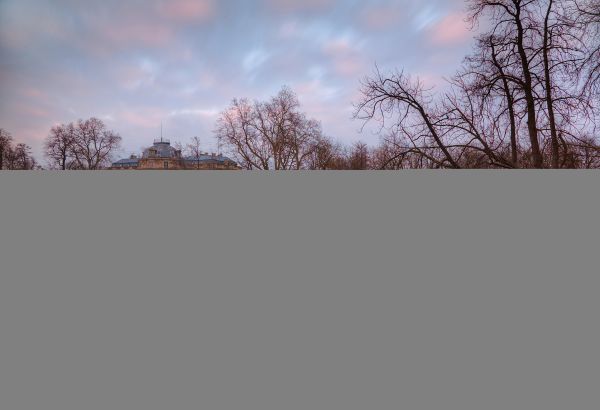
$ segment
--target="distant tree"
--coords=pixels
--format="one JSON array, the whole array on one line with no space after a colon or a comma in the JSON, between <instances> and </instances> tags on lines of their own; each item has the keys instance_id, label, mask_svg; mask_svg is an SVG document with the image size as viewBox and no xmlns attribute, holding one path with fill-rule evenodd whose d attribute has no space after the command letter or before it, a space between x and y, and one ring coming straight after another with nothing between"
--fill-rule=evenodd
<instances>
[{"instance_id":1,"label":"distant tree","mask_svg":"<svg viewBox=\"0 0 600 410\"><path fill-rule=\"evenodd\" d=\"M39 168L35 159L32 155L31 147L23 143L19 143L13 146L13 138L9 133L2 129L0 129L0 170L31 170Z\"/></svg>"},{"instance_id":2,"label":"distant tree","mask_svg":"<svg viewBox=\"0 0 600 410\"><path fill-rule=\"evenodd\" d=\"M196 160L196 165L197 169L200 169L200 161L203 153L201 149L202 145L200 137L194 136L186 146L185 150L188 155L192 158Z\"/></svg>"},{"instance_id":3,"label":"distant tree","mask_svg":"<svg viewBox=\"0 0 600 410\"><path fill-rule=\"evenodd\" d=\"M284 88L268 102L251 102L245 99L235 99L229 108L220 115L215 132L220 146L225 146L245 169L271 170L296 170L310 167L310 159L318 142L322 139L322 132L320 124L315 120L307 118L306 114L300 112L300 104L295 93L288 88Z\"/></svg>"},{"instance_id":4,"label":"distant tree","mask_svg":"<svg viewBox=\"0 0 600 410\"><path fill-rule=\"evenodd\" d=\"M12 149L12 143L13 139L10 133L0 128L0 170L5 169L6 158L9 153Z\"/></svg>"},{"instance_id":5,"label":"distant tree","mask_svg":"<svg viewBox=\"0 0 600 410\"><path fill-rule=\"evenodd\" d=\"M310 154L307 159L307 168L311 170L337 170L344 169L343 147L339 144L324 136L314 141L314 149L310 150Z\"/></svg>"},{"instance_id":6,"label":"distant tree","mask_svg":"<svg viewBox=\"0 0 600 410\"><path fill-rule=\"evenodd\" d=\"M23 143L18 143L13 152L13 160L12 169L19 170L31 170L35 169L37 164L35 160L31 154L31 147Z\"/></svg>"},{"instance_id":7,"label":"distant tree","mask_svg":"<svg viewBox=\"0 0 600 410\"><path fill-rule=\"evenodd\" d=\"M348 170L369 170L369 151L368 146L364 143L359 141L352 145L351 149L349 151L347 158Z\"/></svg>"},{"instance_id":8,"label":"distant tree","mask_svg":"<svg viewBox=\"0 0 600 410\"><path fill-rule=\"evenodd\" d=\"M44 144L44 153L50 167L65 170L98 170L110 165L114 154L120 147L121 137L115 132L107 129L106 125L100 120L96 118L91 118L87 120L79 120L75 123L63 124L53 127Z\"/></svg>"},{"instance_id":9,"label":"distant tree","mask_svg":"<svg viewBox=\"0 0 600 410\"><path fill-rule=\"evenodd\" d=\"M96 118L91 118L87 120L79 120L76 124L72 125L73 131L73 141L72 154L75 163L79 169L92 170L97 170L110 165L114 153L119 149L122 138L115 132L107 129L106 125L100 120Z\"/></svg>"},{"instance_id":10,"label":"distant tree","mask_svg":"<svg viewBox=\"0 0 600 410\"><path fill-rule=\"evenodd\" d=\"M419 150L414 147L400 135L394 132L391 132L382 138L379 145L371 152L371 168L377 170L391 170L414 169L430 168L432 165L425 156L421 155Z\"/></svg>"},{"instance_id":11,"label":"distant tree","mask_svg":"<svg viewBox=\"0 0 600 410\"><path fill-rule=\"evenodd\" d=\"M58 125L52 128L49 135L46 139L44 145L44 153L51 168L54 168L64 170L76 168L74 153L75 147L75 129L73 124L69 124L67 125Z\"/></svg>"}]
</instances>

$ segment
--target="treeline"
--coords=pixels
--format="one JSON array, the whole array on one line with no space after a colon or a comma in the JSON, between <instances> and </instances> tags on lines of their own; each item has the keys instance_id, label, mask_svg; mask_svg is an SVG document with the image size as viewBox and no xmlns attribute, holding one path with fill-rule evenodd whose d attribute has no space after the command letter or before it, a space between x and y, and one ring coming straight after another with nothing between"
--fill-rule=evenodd
<instances>
[{"instance_id":1,"label":"treeline","mask_svg":"<svg viewBox=\"0 0 600 410\"><path fill-rule=\"evenodd\" d=\"M600 149L597 126L600 90L600 2L592 0L468 0L469 20L474 26L483 20L490 29L478 36L474 51L465 58L463 66L449 82L448 91L435 94L419 80L402 71L383 73L378 69L362 82L361 99L356 105L355 118L366 122L378 122L383 134L379 146L370 148L359 142L351 147L343 147L324 136L320 124L301 113L297 97L286 87L268 102L251 102L245 99L237 100L219 117L216 134L221 144L247 169L374 169L389 170L419 168L600 168Z\"/></svg>"},{"instance_id":2,"label":"treeline","mask_svg":"<svg viewBox=\"0 0 600 410\"><path fill-rule=\"evenodd\" d=\"M54 126L44 141L44 156L47 169L54 170L99 170L109 168L119 149L122 139L115 131L109 130L104 122L96 118L90 119ZM34 158L31 153L31 147L22 143L15 144L14 140L11 134L0 128L0 170L25 170L44 169Z\"/></svg>"},{"instance_id":3,"label":"treeline","mask_svg":"<svg viewBox=\"0 0 600 410\"><path fill-rule=\"evenodd\" d=\"M356 103L354 118L365 123L376 122L381 128L381 138L378 146L370 147L363 143L345 146L324 135L320 122L302 112L297 96L291 89L285 88L268 101L235 100L218 118L215 134L221 148L247 170L313 170L484 169L548 168L579 169L600 168L600 6L598 0L467 0L469 21L474 27L480 24L489 28L478 36L474 48L443 92L434 93L419 80L401 70L383 72L376 68L374 74L363 79L360 100ZM53 128L45 142L45 156L50 169L100 169L108 167L120 145L121 137L96 118ZM14 144L10 135L3 131L0 138L0 169L34 169L37 165L25 144ZM192 154L201 152L198 138L185 148Z\"/></svg>"}]
</instances>

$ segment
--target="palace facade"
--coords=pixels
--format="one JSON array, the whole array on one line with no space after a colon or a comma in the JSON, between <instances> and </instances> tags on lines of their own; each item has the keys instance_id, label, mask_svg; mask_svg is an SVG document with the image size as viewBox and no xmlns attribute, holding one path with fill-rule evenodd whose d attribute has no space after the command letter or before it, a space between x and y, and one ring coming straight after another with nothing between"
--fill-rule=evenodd
<instances>
[{"instance_id":1,"label":"palace facade","mask_svg":"<svg viewBox=\"0 0 600 410\"><path fill-rule=\"evenodd\" d=\"M171 146L170 141L161 139L155 141L152 147L145 149L141 157L134 155L127 159L122 159L112 164L110 169L115 170L239 170L240 168L236 162L222 155L204 153L198 156L183 156L181 151Z\"/></svg>"}]
</instances>

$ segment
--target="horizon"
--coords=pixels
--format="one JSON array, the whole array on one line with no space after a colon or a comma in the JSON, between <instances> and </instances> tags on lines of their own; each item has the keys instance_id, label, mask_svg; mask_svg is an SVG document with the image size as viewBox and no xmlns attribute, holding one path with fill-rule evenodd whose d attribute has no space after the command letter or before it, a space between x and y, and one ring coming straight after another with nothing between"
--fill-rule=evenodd
<instances>
[{"instance_id":1,"label":"horizon","mask_svg":"<svg viewBox=\"0 0 600 410\"><path fill-rule=\"evenodd\" d=\"M1 0L0 5L0 78L4 95L0 105L0 125L18 140L31 146L35 157L42 161L42 143L52 126L96 116L124 138L118 157L137 154L159 136L162 122L164 138L183 143L195 136L201 137L204 152L216 150L213 131L217 117L236 98L266 100L286 85L298 94L303 111L321 123L325 134L344 144L362 141L374 145L380 138L370 126L361 133L362 121L352 120L353 103L357 102L361 78L371 74L376 64L384 70L404 69L430 86L439 86L459 68L476 35L465 21L464 0L411 2L407 0L284 0L261 0L254 3L233 1L195 0L103 2L64 0Z\"/></svg>"}]
</instances>

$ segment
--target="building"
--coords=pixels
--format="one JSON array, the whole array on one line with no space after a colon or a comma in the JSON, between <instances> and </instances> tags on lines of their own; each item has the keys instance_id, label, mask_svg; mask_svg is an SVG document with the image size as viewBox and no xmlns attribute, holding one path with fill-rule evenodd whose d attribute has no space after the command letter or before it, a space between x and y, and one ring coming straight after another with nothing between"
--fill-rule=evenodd
<instances>
[{"instance_id":1,"label":"building","mask_svg":"<svg viewBox=\"0 0 600 410\"><path fill-rule=\"evenodd\" d=\"M141 157L134 155L127 159L122 159L112 164L110 169L115 170L239 170L240 168L236 162L222 155L204 153L198 156L190 156L184 157L181 151L171 146L170 141L161 139L155 141L152 147L145 149Z\"/></svg>"}]
</instances>

